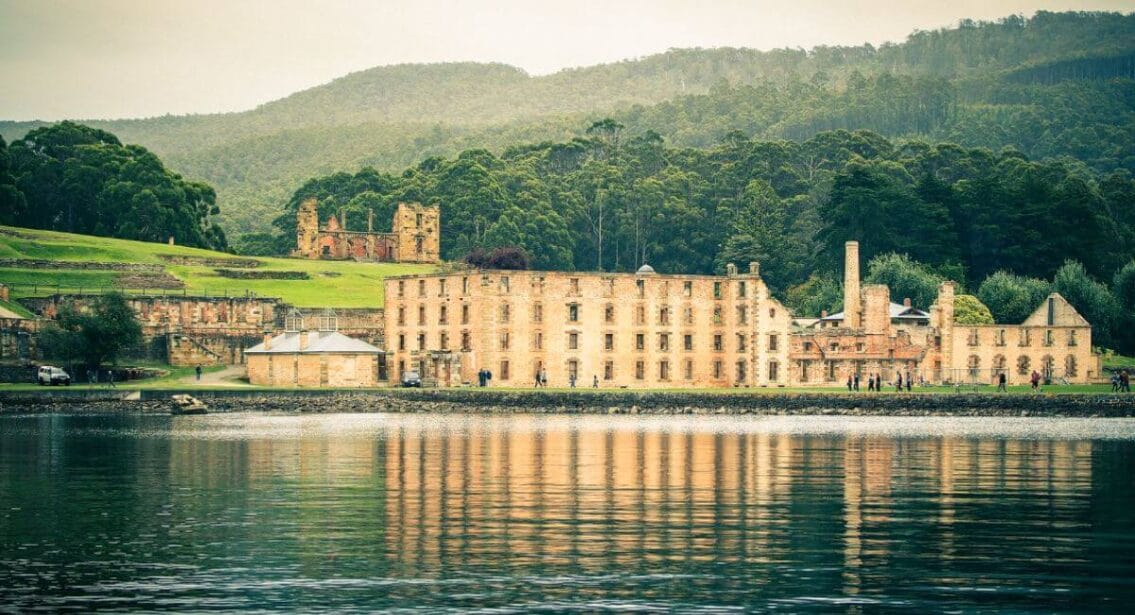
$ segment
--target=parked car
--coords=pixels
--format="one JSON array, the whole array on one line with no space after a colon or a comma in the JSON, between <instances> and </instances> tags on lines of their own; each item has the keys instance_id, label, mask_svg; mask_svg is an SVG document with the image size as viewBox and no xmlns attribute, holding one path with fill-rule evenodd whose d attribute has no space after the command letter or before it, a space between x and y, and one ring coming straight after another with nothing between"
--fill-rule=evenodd
<instances>
[{"instance_id":1,"label":"parked car","mask_svg":"<svg viewBox=\"0 0 1135 615\"><path fill-rule=\"evenodd\" d=\"M52 366L41 366L38 371L37 377L37 381L39 385L51 386L61 384L68 387L71 383L71 378L69 374L61 368Z\"/></svg>"},{"instance_id":2,"label":"parked car","mask_svg":"<svg viewBox=\"0 0 1135 615\"><path fill-rule=\"evenodd\" d=\"M415 371L407 371L402 373L401 382L402 387L416 387L420 388L422 386L422 382L419 373Z\"/></svg>"}]
</instances>

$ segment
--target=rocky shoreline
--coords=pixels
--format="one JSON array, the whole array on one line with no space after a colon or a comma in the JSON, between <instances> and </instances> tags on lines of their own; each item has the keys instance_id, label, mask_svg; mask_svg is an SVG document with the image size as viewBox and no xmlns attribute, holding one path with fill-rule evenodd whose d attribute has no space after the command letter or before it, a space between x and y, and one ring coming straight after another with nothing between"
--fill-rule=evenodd
<instances>
[{"instance_id":1,"label":"rocky shoreline","mask_svg":"<svg viewBox=\"0 0 1135 615\"><path fill-rule=\"evenodd\" d=\"M169 396L175 392L188 392L208 404L211 412L497 414L593 414L669 415L864 416L1053 417L1135 417L1135 396L1103 394L1025 395L968 394L854 395L831 393L740 394L637 392L525 392L500 390L372 391L143 391L137 400L93 396L49 396L33 391L0 394L0 414L29 413L169 413Z\"/></svg>"}]
</instances>

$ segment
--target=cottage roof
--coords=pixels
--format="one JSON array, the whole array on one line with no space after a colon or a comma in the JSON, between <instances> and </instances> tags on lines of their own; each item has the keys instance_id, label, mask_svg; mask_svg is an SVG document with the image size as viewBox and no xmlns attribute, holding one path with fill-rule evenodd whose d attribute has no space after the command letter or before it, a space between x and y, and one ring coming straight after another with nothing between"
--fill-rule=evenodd
<instances>
[{"instance_id":1,"label":"cottage roof","mask_svg":"<svg viewBox=\"0 0 1135 615\"><path fill-rule=\"evenodd\" d=\"M314 354L323 353L346 354L382 354L382 350L364 341L349 337L335 331L312 331L304 333L308 336L306 348L300 349L300 332L289 331L275 336L271 338L267 349L263 342L244 351L248 354Z\"/></svg>"},{"instance_id":2,"label":"cottage roof","mask_svg":"<svg viewBox=\"0 0 1135 615\"><path fill-rule=\"evenodd\" d=\"M889 315L892 320L928 320L930 317L929 313L919 309L892 302L889 305ZM845 316L843 311L829 315L820 319L822 321L827 322L844 320Z\"/></svg>"}]
</instances>

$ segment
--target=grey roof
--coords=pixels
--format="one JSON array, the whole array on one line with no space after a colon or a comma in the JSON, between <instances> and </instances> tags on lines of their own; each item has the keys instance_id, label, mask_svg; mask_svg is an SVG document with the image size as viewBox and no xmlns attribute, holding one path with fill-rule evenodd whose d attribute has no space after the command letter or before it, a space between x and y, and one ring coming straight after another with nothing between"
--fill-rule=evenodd
<instances>
[{"instance_id":1,"label":"grey roof","mask_svg":"<svg viewBox=\"0 0 1135 615\"><path fill-rule=\"evenodd\" d=\"M930 318L929 313L913 307L909 307L902 304L891 302L889 305L889 314L891 319L900 319L921 320ZM844 320L844 311L836 313L819 319L823 321L840 321Z\"/></svg>"},{"instance_id":2,"label":"grey roof","mask_svg":"<svg viewBox=\"0 0 1135 615\"><path fill-rule=\"evenodd\" d=\"M247 354L295 354L299 353L308 354L322 353L355 354L381 354L382 350L364 341L349 337L335 331L310 331L306 333L308 339L306 348L300 350L300 332L286 332L272 337L267 350L263 342L244 351Z\"/></svg>"}]
</instances>

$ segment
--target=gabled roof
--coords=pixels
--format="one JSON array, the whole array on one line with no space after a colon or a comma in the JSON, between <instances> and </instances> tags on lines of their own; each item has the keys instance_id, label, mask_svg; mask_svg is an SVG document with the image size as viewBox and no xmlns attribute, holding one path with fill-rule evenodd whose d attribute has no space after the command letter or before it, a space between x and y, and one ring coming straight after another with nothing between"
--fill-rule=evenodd
<instances>
[{"instance_id":1,"label":"gabled roof","mask_svg":"<svg viewBox=\"0 0 1135 615\"><path fill-rule=\"evenodd\" d=\"M889 305L889 315L892 320L896 319L905 320L928 320L930 317L929 313L919 309L892 302ZM842 311L819 319L826 322L844 320L844 312Z\"/></svg>"},{"instance_id":2,"label":"gabled roof","mask_svg":"<svg viewBox=\"0 0 1135 615\"><path fill-rule=\"evenodd\" d=\"M1089 322L1059 293L1052 292L1022 324L1033 326L1090 326ZM1049 301L1052 301L1052 322L1049 322Z\"/></svg>"},{"instance_id":3,"label":"gabled roof","mask_svg":"<svg viewBox=\"0 0 1135 615\"><path fill-rule=\"evenodd\" d=\"M341 334L336 331L311 331L306 333L308 337L306 349L300 350L300 332L286 332L272 337L268 348L262 343L245 350L246 354L311 354L325 353L348 354L382 354L382 350L366 342Z\"/></svg>"}]
</instances>

